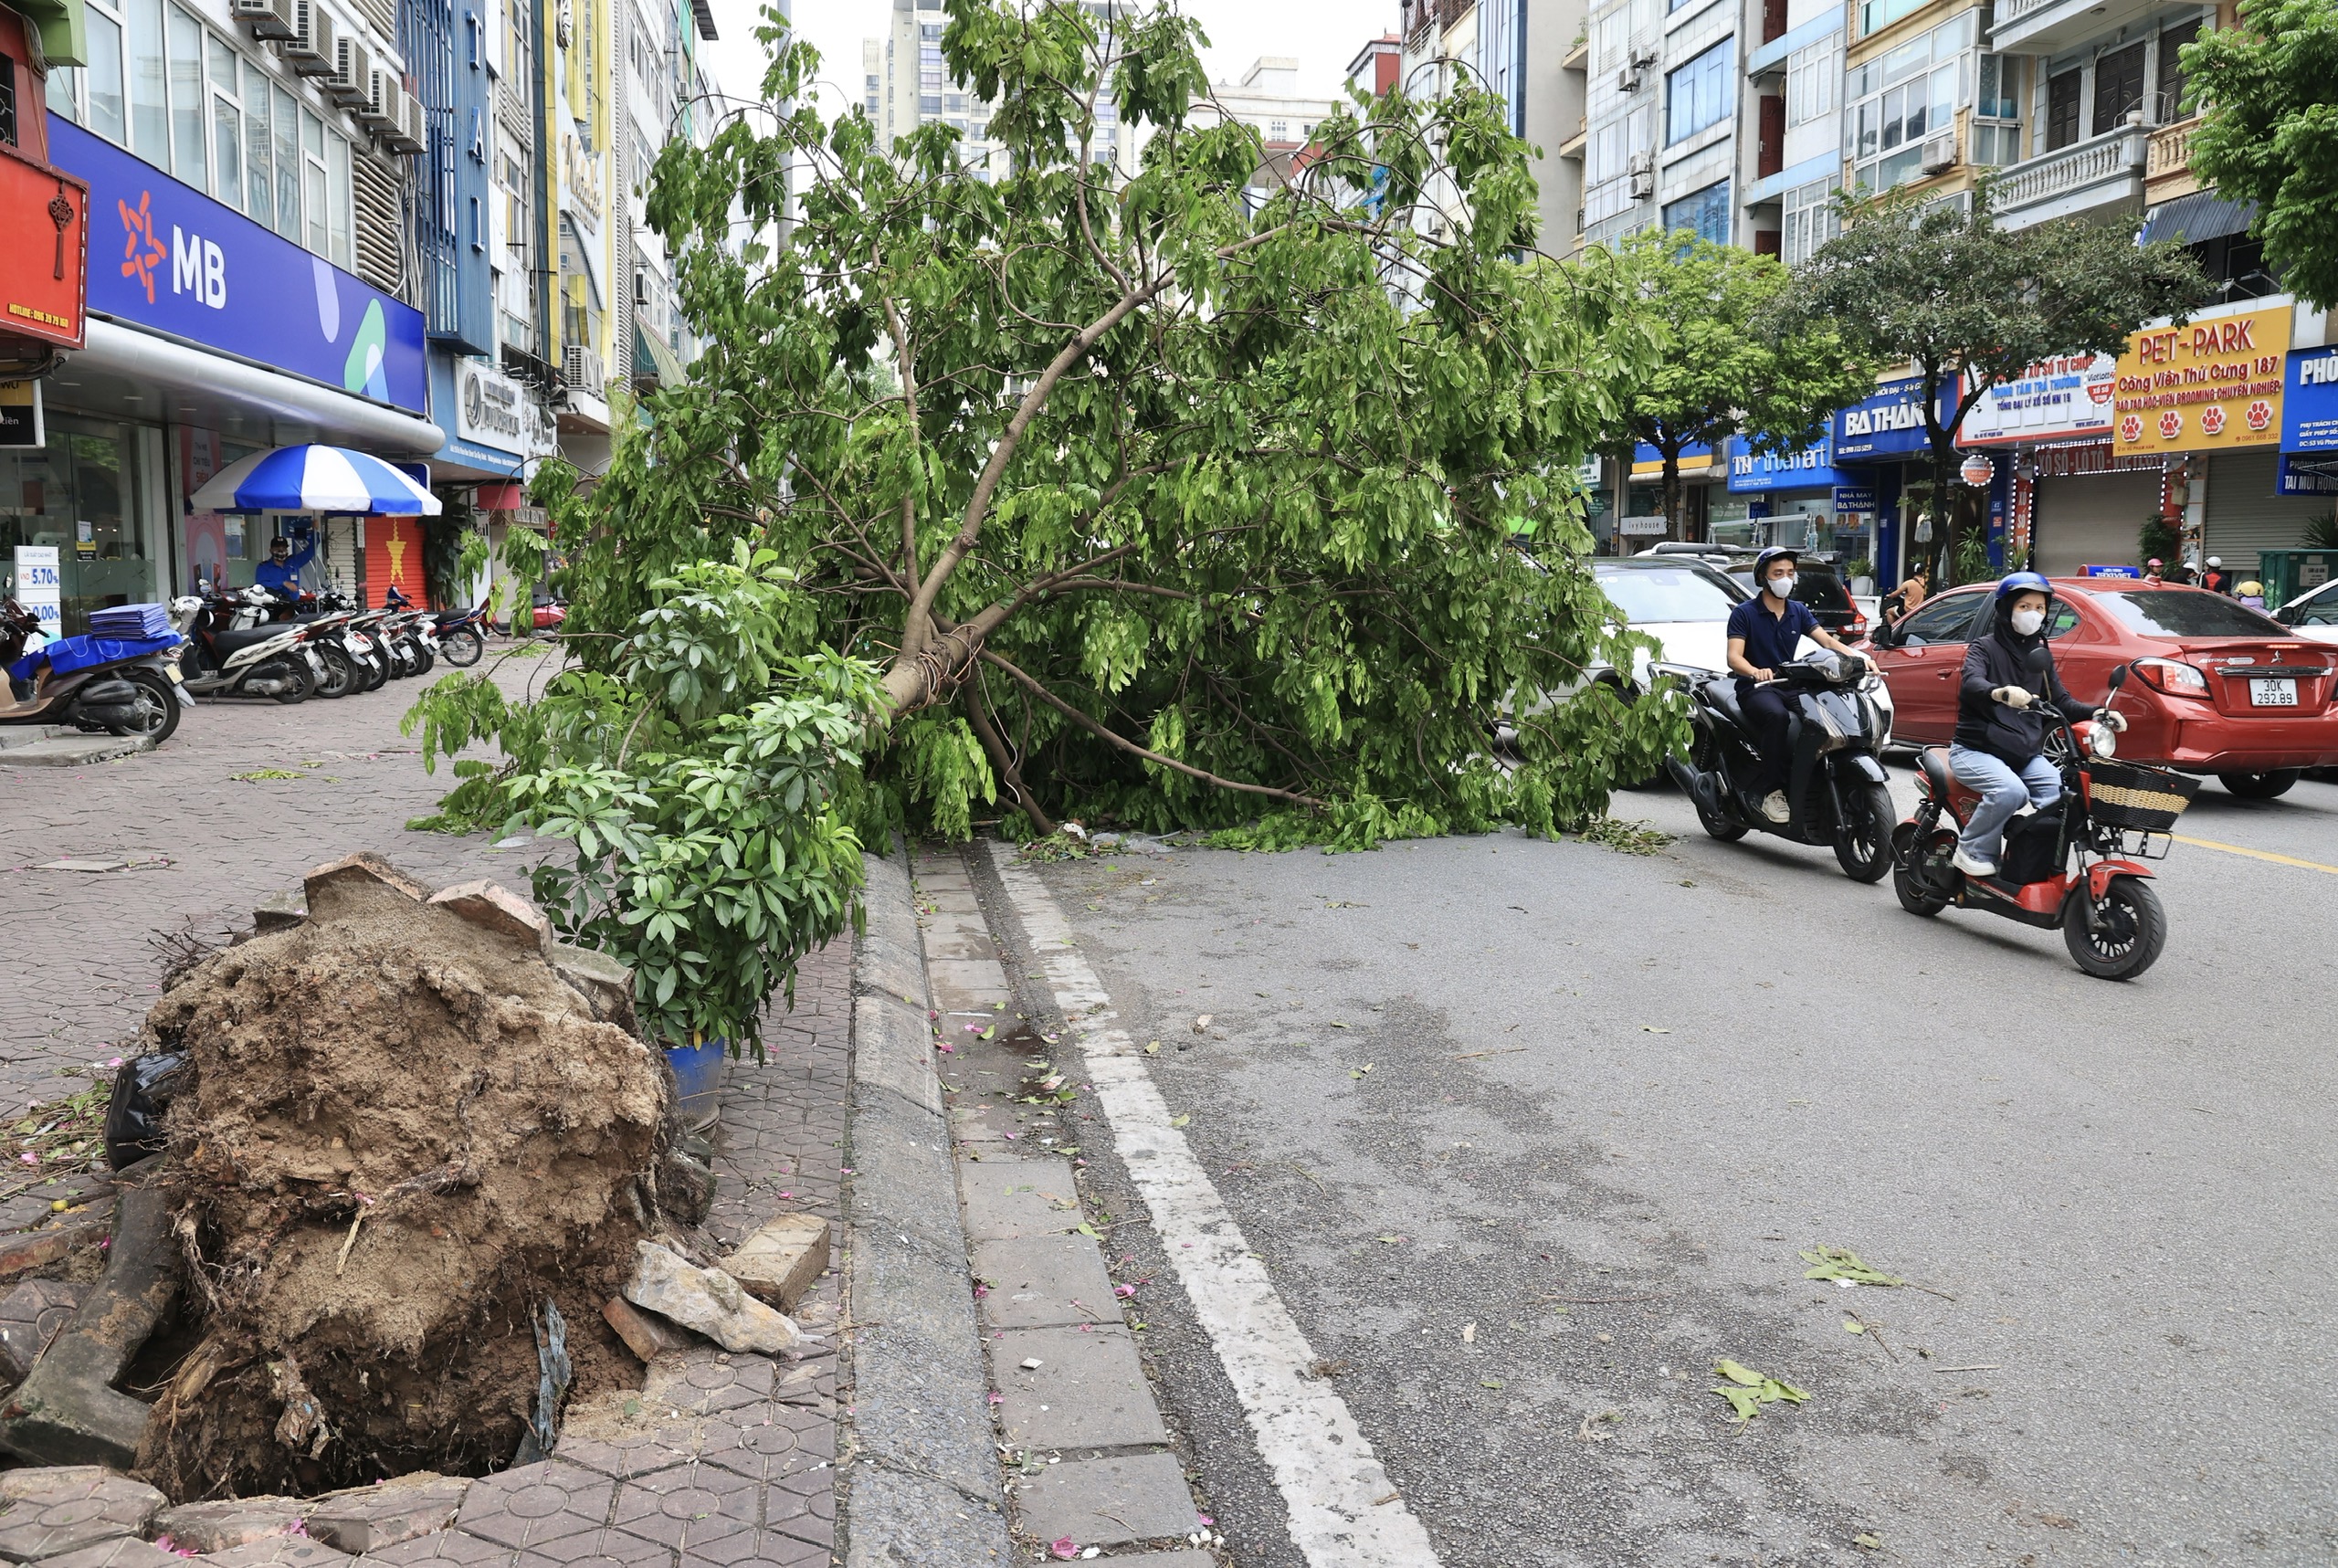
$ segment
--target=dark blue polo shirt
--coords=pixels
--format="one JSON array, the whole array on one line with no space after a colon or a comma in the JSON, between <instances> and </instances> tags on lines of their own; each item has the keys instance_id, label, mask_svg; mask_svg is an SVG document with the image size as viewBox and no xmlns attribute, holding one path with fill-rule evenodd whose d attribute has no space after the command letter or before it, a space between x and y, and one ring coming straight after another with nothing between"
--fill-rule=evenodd
<instances>
[{"instance_id":1,"label":"dark blue polo shirt","mask_svg":"<svg viewBox=\"0 0 2338 1568\"><path fill-rule=\"evenodd\" d=\"M1801 637L1818 628L1815 614L1802 602L1787 599L1783 616L1772 614L1768 608L1769 595L1765 593L1733 607L1728 621L1727 637L1744 640L1744 658L1754 667L1774 669L1794 658Z\"/></svg>"}]
</instances>

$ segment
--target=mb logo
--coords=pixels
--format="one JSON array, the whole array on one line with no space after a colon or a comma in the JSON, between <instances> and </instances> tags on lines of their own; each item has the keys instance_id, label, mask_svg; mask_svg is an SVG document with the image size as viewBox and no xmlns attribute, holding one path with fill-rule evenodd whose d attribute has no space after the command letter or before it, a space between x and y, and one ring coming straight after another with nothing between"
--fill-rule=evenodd
<instances>
[{"instance_id":1,"label":"mb logo","mask_svg":"<svg viewBox=\"0 0 2338 1568\"><path fill-rule=\"evenodd\" d=\"M216 310L224 309L227 295L224 254L217 243L205 241L174 225L172 247L174 294L193 294L202 304Z\"/></svg>"}]
</instances>

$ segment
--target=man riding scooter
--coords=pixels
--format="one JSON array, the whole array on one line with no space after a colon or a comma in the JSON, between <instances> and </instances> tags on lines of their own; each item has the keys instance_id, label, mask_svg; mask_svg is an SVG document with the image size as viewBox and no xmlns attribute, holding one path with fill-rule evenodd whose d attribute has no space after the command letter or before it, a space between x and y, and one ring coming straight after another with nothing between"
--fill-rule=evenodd
<instances>
[{"instance_id":1,"label":"man riding scooter","mask_svg":"<svg viewBox=\"0 0 2338 1568\"><path fill-rule=\"evenodd\" d=\"M2051 584L2041 574L2022 571L2006 576L1996 587L1993 629L1968 645L1961 673L1959 718L1948 753L1954 777L1983 796L1961 833L1952 864L1969 877L1996 877L2006 827L2025 802L2041 813L2061 798L2060 772L2042 754L2049 724L2043 709L2049 703L2073 722L2093 718L2119 732L2127 728L2123 715L2107 710L2098 716L2093 707L2069 697L2055 670L2044 629L2052 604ZM2030 658L2038 649L2047 651L2041 674L2032 675Z\"/></svg>"},{"instance_id":2,"label":"man riding scooter","mask_svg":"<svg viewBox=\"0 0 2338 1568\"><path fill-rule=\"evenodd\" d=\"M1790 759L1788 708L1780 694L1756 683L1773 680L1777 667L1793 661L1800 639L1806 636L1825 647L1858 661L1863 658L1820 626L1810 607L1792 598L1797 580L1797 552L1788 548L1770 547L1756 556L1754 577L1763 591L1732 609L1727 626L1727 663L1736 677L1739 703L1757 731L1761 767L1749 788L1764 817L1774 824L1785 825L1793 816L1783 789Z\"/></svg>"}]
</instances>

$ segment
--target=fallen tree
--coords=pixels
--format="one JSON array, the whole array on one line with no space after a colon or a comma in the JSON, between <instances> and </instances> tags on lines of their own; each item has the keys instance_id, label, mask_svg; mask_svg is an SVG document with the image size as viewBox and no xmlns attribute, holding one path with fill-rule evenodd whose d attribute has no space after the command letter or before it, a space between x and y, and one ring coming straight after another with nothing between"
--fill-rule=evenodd
<instances>
[{"instance_id":1,"label":"fallen tree","mask_svg":"<svg viewBox=\"0 0 2338 1568\"><path fill-rule=\"evenodd\" d=\"M1520 825L1547 834L1603 814L1615 779L1649 774L1680 733L1670 704L1626 702L1596 672L1631 659L1592 576L1574 468L1648 357L1649 337L1608 269L1536 260L1528 151L1485 93L1361 100L1316 127L1305 157L1271 163L1253 129L1207 112L1195 27L1169 5L1109 31L1081 5L951 0L942 45L952 71L998 109L989 166L969 166L959 134L937 121L888 148L858 110L828 123L805 100L818 60L773 17L764 108L732 118L704 147L669 143L653 175L649 216L677 257L682 309L707 347L685 383L655 391L594 484L555 468L537 482L567 565L574 668L521 708L482 676L450 678L417 708L429 752L494 734L509 762L476 765L447 811L461 825L521 817L577 840L578 858L538 884L565 930L637 967L647 1024L666 1037L753 1035L753 1010L806 947L839 929L857 872L853 843L901 826L961 837L994 801L1035 834L1066 818L1227 831L1232 843L1364 847L1388 837ZM1500 716L1516 719L1516 754L1497 759L1490 739ZM1124 179L1118 139L1143 134L1143 169Z\"/></svg>"}]
</instances>

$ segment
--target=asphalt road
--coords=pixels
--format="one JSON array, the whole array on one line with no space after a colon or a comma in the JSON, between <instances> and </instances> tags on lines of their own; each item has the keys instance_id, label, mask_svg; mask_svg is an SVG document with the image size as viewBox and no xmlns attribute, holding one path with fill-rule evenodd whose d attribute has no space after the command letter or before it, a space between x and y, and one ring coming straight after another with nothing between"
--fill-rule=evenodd
<instances>
[{"instance_id":1,"label":"asphalt road","mask_svg":"<svg viewBox=\"0 0 2338 1568\"><path fill-rule=\"evenodd\" d=\"M2160 871L2172 931L2157 967L2123 986L2082 976L2054 934L1960 910L1926 921L1840 875L1830 854L1763 837L1713 844L1669 789L1621 796L1616 808L1681 836L1654 857L1506 836L1397 844L1364 855L1185 853L1051 867L1046 875L1132 1033L1162 1041L1151 1068L1197 1153L1446 1565L2321 1563L2338 1556L2338 1238L2333 1226L2338 785L2308 782L2277 803L2240 803L2210 784L2181 826L2185 836L2318 864L2323 870L2179 843ZM1241 1568L1300 1564L1235 1397L1142 1222L1112 1232L1151 1278L1136 1302L1168 1409ZM1711 1370L1724 1356L1808 1392L1737 1427ZM1806 1280L1799 1248L1845 1247L1911 1286L1847 1288ZM1142 1216L1098 1120L1086 1179L1118 1212Z\"/></svg>"}]
</instances>

